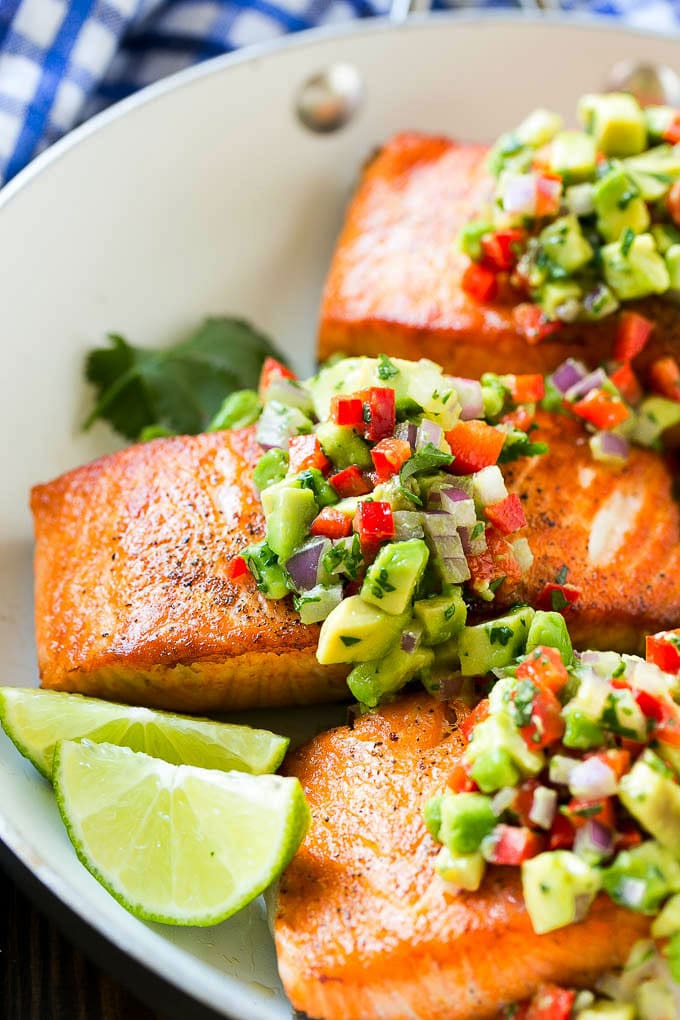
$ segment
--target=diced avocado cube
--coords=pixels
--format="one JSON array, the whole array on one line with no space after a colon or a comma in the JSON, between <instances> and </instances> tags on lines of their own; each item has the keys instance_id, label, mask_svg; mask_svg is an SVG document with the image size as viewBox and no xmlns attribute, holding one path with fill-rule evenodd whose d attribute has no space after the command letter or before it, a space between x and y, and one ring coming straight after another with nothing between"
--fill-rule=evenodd
<instances>
[{"instance_id":1,"label":"diced avocado cube","mask_svg":"<svg viewBox=\"0 0 680 1020\"><path fill-rule=\"evenodd\" d=\"M680 244L674 244L669 247L665 253L664 258L669 277L670 282L669 286L671 290L680 290Z\"/></svg>"},{"instance_id":2,"label":"diced avocado cube","mask_svg":"<svg viewBox=\"0 0 680 1020\"><path fill-rule=\"evenodd\" d=\"M594 136L597 149L607 156L624 157L642 153L647 148L647 130L642 110L634 97L626 93L597 94L584 95L579 104L578 112L580 121L588 132Z\"/></svg>"},{"instance_id":3,"label":"diced avocado cube","mask_svg":"<svg viewBox=\"0 0 680 1020\"><path fill-rule=\"evenodd\" d=\"M680 865L670 851L653 841L648 841L630 849L621 851L609 868L602 870L603 888L615 902L631 910L651 915L656 915L662 902L670 893L677 892L680 888Z\"/></svg>"},{"instance_id":4,"label":"diced avocado cube","mask_svg":"<svg viewBox=\"0 0 680 1020\"><path fill-rule=\"evenodd\" d=\"M599 890L600 883L598 872L574 853L562 849L540 854L522 863L522 882L524 899L535 933L542 934L569 925L582 918L585 905L592 901Z\"/></svg>"},{"instance_id":5,"label":"diced avocado cube","mask_svg":"<svg viewBox=\"0 0 680 1020\"><path fill-rule=\"evenodd\" d=\"M663 908L652 924L651 933L653 938L658 939L670 937L680 931L680 894L676 894L665 903Z\"/></svg>"},{"instance_id":6,"label":"diced avocado cube","mask_svg":"<svg viewBox=\"0 0 680 1020\"><path fill-rule=\"evenodd\" d=\"M521 123L514 133L521 143L536 148L548 144L562 128L563 120L559 114L542 108L538 108L530 113Z\"/></svg>"},{"instance_id":7,"label":"diced avocado cube","mask_svg":"<svg viewBox=\"0 0 680 1020\"><path fill-rule=\"evenodd\" d=\"M642 981L635 990L635 1003L639 1020L668 1020L677 1014L677 1007L678 1001L673 989L671 980L658 977ZM631 1012L621 1019L623 1020L634 1020L635 1012L631 1005Z\"/></svg>"},{"instance_id":8,"label":"diced avocado cube","mask_svg":"<svg viewBox=\"0 0 680 1020\"><path fill-rule=\"evenodd\" d=\"M289 457L287 452L278 448L272 448L263 454L253 471L253 480L259 492L271 485L282 480L285 476L288 469Z\"/></svg>"},{"instance_id":9,"label":"diced avocado cube","mask_svg":"<svg viewBox=\"0 0 680 1020\"><path fill-rule=\"evenodd\" d=\"M488 156L487 165L489 171L494 177L498 177L505 168L511 166L521 170L529 167L533 159L533 149L522 141L515 132L509 132L500 136L493 146Z\"/></svg>"},{"instance_id":10,"label":"diced avocado cube","mask_svg":"<svg viewBox=\"0 0 680 1020\"><path fill-rule=\"evenodd\" d=\"M542 645L552 647L558 650L565 665L569 665L573 658L573 648L564 617L560 612L544 611L538 610L535 614L531 622L527 636L526 651L528 653L538 646Z\"/></svg>"},{"instance_id":11,"label":"diced avocado cube","mask_svg":"<svg viewBox=\"0 0 680 1020\"><path fill-rule=\"evenodd\" d=\"M289 594L289 590L283 569L278 562L276 555L266 543L263 541L244 548L241 553L246 562L251 573L255 579L257 588L270 599L280 599Z\"/></svg>"},{"instance_id":12,"label":"diced avocado cube","mask_svg":"<svg viewBox=\"0 0 680 1020\"><path fill-rule=\"evenodd\" d=\"M652 236L653 236L657 247L660 252L665 255L672 246L680 245L680 232L677 228L670 224L654 224L651 229Z\"/></svg>"},{"instance_id":13,"label":"diced avocado cube","mask_svg":"<svg viewBox=\"0 0 680 1020\"><path fill-rule=\"evenodd\" d=\"M384 611L394 615L403 613L409 605L426 567L429 556L428 548L422 539L411 540L391 543L381 548L374 562L368 569L360 593L364 601L377 606Z\"/></svg>"},{"instance_id":14,"label":"diced avocado cube","mask_svg":"<svg viewBox=\"0 0 680 1020\"><path fill-rule=\"evenodd\" d=\"M267 543L284 565L293 552L306 538L311 524L318 512L318 507L313 493L310 489L287 487L282 482L265 489L262 493L262 502L267 522Z\"/></svg>"},{"instance_id":15,"label":"diced avocado cube","mask_svg":"<svg viewBox=\"0 0 680 1020\"><path fill-rule=\"evenodd\" d=\"M586 294L582 301L584 317L589 321L597 321L613 313L619 306L619 302L609 288L603 284L599 284L593 290Z\"/></svg>"},{"instance_id":16,"label":"diced avocado cube","mask_svg":"<svg viewBox=\"0 0 680 1020\"><path fill-rule=\"evenodd\" d=\"M479 261L482 256L482 246L481 242L483 235L494 232L494 226L492 222L481 220L473 220L466 224L460 231L458 235L458 244L461 251L474 261Z\"/></svg>"},{"instance_id":17,"label":"diced avocado cube","mask_svg":"<svg viewBox=\"0 0 680 1020\"><path fill-rule=\"evenodd\" d=\"M323 422L317 427L316 434L323 451L339 470L355 465L362 469L372 468L372 461L368 444L349 426L342 426L329 422Z\"/></svg>"},{"instance_id":18,"label":"diced avocado cube","mask_svg":"<svg viewBox=\"0 0 680 1020\"><path fill-rule=\"evenodd\" d=\"M676 851L680 848L680 786L672 779L662 774L643 760L638 760L630 771L620 779L619 790L619 798L626 808L661 845Z\"/></svg>"},{"instance_id":19,"label":"diced avocado cube","mask_svg":"<svg viewBox=\"0 0 680 1020\"><path fill-rule=\"evenodd\" d=\"M671 125L676 116L677 112L673 107L657 105L658 106L648 106L643 110L643 114L650 142L658 142L662 140L665 133Z\"/></svg>"},{"instance_id":20,"label":"diced avocado cube","mask_svg":"<svg viewBox=\"0 0 680 1020\"><path fill-rule=\"evenodd\" d=\"M650 149L640 154L628 158L622 163L626 170L630 169L671 181L680 177L680 148L676 145L663 144Z\"/></svg>"},{"instance_id":21,"label":"diced avocado cube","mask_svg":"<svg viewBox=\"0 0 680 1020\"><path fill-rule=\"evenodd\" d=\"M446 793L443 798L441 806L441 823L439 839L454 855L471 853L479 849L484 837L490 833L498 821L492 808L490 798L478 793Z\"/></svg>"},{"instance_id":22,"label":"diced avocado cube","mask_svg":"<svg viewBox=\"0 0 680 1020\"><path fill-rule=\"evenodd\" d=\"M436 795L428 800L425 804L423 809L424 819L428 830L434 839L439 840L439 833L441 825L442 815L442 803L445 795Z\"/></svg>"},{"instance_id":23,"label":"diced avocado cube","mask_svg":"<svg viewBox=\"0 0 680 1020\"><path fill-rule=\"evenodd\" d=\"M571 708L568 703L563 713L566 725L563 742L566 747L581 749L589 749L601 746L604 742L604 729L579 708Z\"/></svg>"},{"instance_id":24,"label":"diced avocado cube","mask_svg":"<svg viewBox=\"0 0 680 1020\"><path fill-rule=\"evenodd\" d=\"M632 1004L622 1003L618 1003L603 1000L577 1012L578 1020L635 1020L635 1008Z\"/></svg>"},{"instance_id":25,"label":"diced avocado cube","mask_svg":"<svg viewBox=\"0 0 680 1020\"><path fill-rule=\"evenodd\" d=\"M593 192L594 188L592 182L585 182L578 184L572 185L565 189L564 199L566 206L570 213L578 217L585 217L591 215L594 211Z\"/></svg>"},{"instance_id":26,"label":"diced avocado cube","mask_svg":"<svg viewBox=\"0 0 680 1020\"><path fill-rule=\"evenodd\" d=\"M648 729L647 720L639 706L632 691L625 689L612 691L608 696L600 718L600 722L604 729L628 739L644 742L647 738Z\"/></svg>"},{"instance_id":27,"label":"diced avocado cube","mask_svg":"<svg viewBox=\"0 0 680 1020\"><path fill-rule=\"evenodd\" d=\"M490 620L473 626L465 627L459 637L459 650L463 675L474 676L484 675L492 669L509 665L524 652L529 628L534 615L534 610L523 605L494 620Z\"/></svg>"},{"instance_id":28,"label":"diced avocado cube","mask_svg":"<svg viewBox=\"0 0 680 1020\"><path fill-rule=\"evenodd\" d=\"M341 585L327 586L319 584L294 598L295 607L303 624L308 625L321 622L327 618L330 613L342 600L343 592Z\"/></svg>"},{"instance_id":29,"label":"diced avocado cube","mask_svg":"<svg viewBox=\"0 0 680 1020\"><path fill-rule=\"evenodd\" d=\"M492 793L503 788L515 786L520 780L520 774L507 750L502 747L494 747L481 752L476 758L471 770L471 776L484 793Z\"/></svg>"},{"instance_id":30,"label":"diced avocado cube","mask_svg":"<svg viewBox=\"0 0 680 1020\"><path fill-rule=\"evenodd\" d=\"M424 633L424 641L426 645L437 645L448 641L460 632L464 627L467 615L467 609L460 586L453 586L444 593L416 601L413 607L414 616L422 624Z\"/></svg>"},{"instance_id":31,"label":"diced avocado cube","mask_svg":"<svg viewBox=\"0 0 680 1020\"><path fill-rule=\"evenodd\" d=\"M317 468L309 468L294 476L297 485L303 488L307 488L313 492L318 507L321 508L337 504L339 500L336 492L333 488L327 481L322 472Z\"/></svg>"},{"instance_id":32,"label":"diced avocado cube","mask_svg":"<svg viewBox=\"0 0 680 1020\"><path fill-rule=\"evenodd\" d=\"M667 291L670 284L670 278L664 260L656 248L652 234L644 233L631 239L614 242L606 245L601 249L603 268L606 281L620 300L629 300Z\"/></svg>"},{"instance_id":33,"label":"diced avocado cube","mask_svg":"<svg viewBox=\"0 0 680 1020\"><path fill-rule=\"evenodd\" d=\"M486 755L488 751L504 750L521 773L523 777L537 775L543 768L545 761L544 754L529 749L506 711L491 715L475 726L465 753L466 760L473 766L482 755Z\"/></svg>"},{"instance_id":34,"label":"diced avocado cube","mask_svg":"<svg viewBox=\"0 0 680 1020\"><path fill-rule=\"evenodd\" d=\"M594 138L586 133L577 131L563 131L556 135L551 145L549 161L551 169L562 176L566 184L580 182L589 180L595 173L597 151Z\"/></svg>"},{"instance_id":35,"label":"diced avocado cube","mask_svg":"<svg viewBox=\"0 0 680 1020\"><path fill-rule=\"evenodd\" d=\"M262 403L258 395L254 390L245 389L230 393L224 400L221 406L209 424L207 430L209 432L227 429L238 429L243 428L255 422L258 418L262 410Z\"/></svg>"},{"instance_id":36,"label":"diced avocado cube","mask_svg":"<svg viewBox=\"0 0 680 1020\"><path fill-rule=\"evenodd\" d=\"M434 660L434 654L430 649L420 648L413 652L407 652L396 645L384 657L371 661L362 662L353 668L348 677L347 684L354 697L363 705L374 708L387 697L394 694L420 673L429 669Z\"/></svg>"},{"instance_id":37,"label":"diced avocado cube","mask_svg":"<svg viewBox=\"0 0 680 1020\"><path fill-rule=\"evenodd\" d=\"M580 313L583 294L582 288L576 282L561 281L553 283L548 283L540 290L539 302L542 309L548 319L555 320L573 321Z\"/></svg>"},{"instance_id":38,"label":"diced avocado cube","mask_svg":"<svg viewBox=\"0 0 680 1020\"><path fill-rule=\"evenodd\" d=\"M443 847L435 860L434 868L439 876L459 889L473 892L477 890L481 884L486 868L486 863L480 851L465 855L454 855L447 847Z\"/></svg>"},{"instance_id":39,"label":"diced avocado cube","mask_svg":"<svg viewBox=\"0 0 680 1020\"><path fill-rule=\"evenodd\" d=\"M577 217L573 215L568 215L559 218L542 230L540 237L540 243L549 259L568 273L572 273L581 268L589 262L593 256L593 249L582 233Z\"/></svg>"},{"instance_id":40,"label":"diced avocado cube","mask_svg":"<svg viewBox=\"0 0 680 1020\"><path fill-rule=\"evenodd\" d=\"M276 400L272 400L266 404L256 426L255 438L260 443L270 446L282 446L289 438L301 434L310 434L313 430L313 423L299 408L286 405Z\"/></svg>"},{"instance_id":41,"label":"diced avocado cube","mask_svg":"<svg viewBox=\"0 0 680 1020\"><path fill-rule=\"evenodd\" d=\"M649 211L635 183L620 165L613 169L595 183L593 193L593 200L597 218L597 226L600 233L607 241L617 241L628 228L636 234L642 234L650 224Z\"/></svg>"},{"instance_id":42,"label":"diced avocado cube","mask_svg":"<svg viewBox=\"0 0 680 1020\"><path fill-rule=\"evenodd\" d=\"M327 617L321 628L316 659L322 664L365 662L379 659L386 655L399 638L409 616L392 616L367 603L358 595L346 597Z\"/></svg>"},{"instance_id":43,"label":"diced avocado cube","mask_svg":"<svg viewBox=\"0 0 680 1020\"><path fill-rule=\"evenodd\" d=\"M636 419L630 434L632 440L642 446L653 446L665 430L673 427L680 423L680 403L660 396L653 396L644 399L636 410Z\"/></svg>"},{"instance_id":44,"label":"diced avocado cube","mask_svg":"<svg viewBox=\"0 0 680 1020\"><path fill-rule=\"evenodd\" d=\"M672 182L668 175L659 175L647 173L627 166L627 172L630 178L634 183L638 190L641 198L646 202L655 202L664 197L669 190Z\"/></svg>"}]
</instances>

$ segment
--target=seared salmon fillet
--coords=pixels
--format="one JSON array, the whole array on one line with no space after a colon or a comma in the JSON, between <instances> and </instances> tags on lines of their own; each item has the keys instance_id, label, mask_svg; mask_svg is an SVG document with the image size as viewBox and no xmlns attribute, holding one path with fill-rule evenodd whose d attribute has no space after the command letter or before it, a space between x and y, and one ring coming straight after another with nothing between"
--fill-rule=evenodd
<instances>
[{"instance_id":1,"label":"seared salmon fillet","mask_svg":"<svg viewBox=\"0 0 680 1020\"><path fill-rule=\"evenodd\" d=\"M40 672L43 686L176 710L201 711L325 701L346 695L345 667L321 667L315 657L319 626L304 626L289 601L270 601L251 585L229 580L226 567L245 545L264 537L264 524L257 495L249 480L252 466L262 452L249 429L159 440L134 446L76 469L32 490L31 505L35 521L35 619Z\"/></svg>"},{"instance_id":2,"label":"seared salmon fillet","mask_svg":"<svg viewBox=\"0 0 680 1020\"><path fill-rule=\"evenodd\" d=\"M420 692L360 718L353 725L324 733L288 758L286 772L300 779L313 814L309 834L281 880L275 914L275 935L280 975L294 1007L322 1020L488 1020L505 1004L530 996L542 982L584 987L601 971L623 963L634 942L648 932L649 919L617 907L606 897L598 897L586 921L539 937L533 932L522 898L519 869L491 867L477 893L453 893L437 876L432 866L439 847L427 832L422 815L423 802L442 788L465 743L454 722L467 712L459 702L454 711Z\"/></svg>"},{"instance_id":3,"label":"seared salmon fillet","mask_svg":"<svg viewBox=\"0 0 680 1020\"><path fill-rule=\"evenodd\" d=\"M582 594L567 616L571 637L578 648L614 648L621 651L642 651L642 634L676 627L680 621L680 510L672 495L673 479L671 463L655 452L632 447L624 467L613 467L593 459L585 431L579 422L567 416L538 414L539 429L533 436L549 443L548 455L519 460L503 468L508 488L519 495L529 524L526 532L534 553L534 565L524 579L519 594L532 603L548 582L553 582L563 566L568 566L567 580L578 587Z\"/></svg>"},{"instance_id":4,"label":"seared salmon fillet","mask_svg":"<svg viewBox=\"0 0 680 1020\"><path fill-rule=\"evenodd\" d=\"M329 271L321 308L318 346L320 361L335 353L376 355L382 353L405 358L429 357L454 374L477 378L485 372L550 372L567 357L578 357L594 367L611 358L617 315L597 323L566 326L537 344L529 344L515 326L512 302L480 305L461 290L461 277L468 260L455 249L457 231L488 201L493 183L484 166L488 149L481 145L461 145L446 138L404 132L393 137L367 165L348 210ZM639 303L638 309L657 322L656 330L636 366L644 372L646 363L667 353L680 355L680 319L677 306L656 298Z\"/></svg>"}]
</instances>

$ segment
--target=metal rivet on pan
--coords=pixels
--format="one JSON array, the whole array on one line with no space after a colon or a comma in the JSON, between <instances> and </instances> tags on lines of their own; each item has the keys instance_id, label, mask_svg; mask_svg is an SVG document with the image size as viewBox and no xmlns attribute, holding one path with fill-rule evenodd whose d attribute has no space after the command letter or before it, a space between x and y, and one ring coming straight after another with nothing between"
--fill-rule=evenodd
<instances>
[{"instance_id":1,"label":"metal rivet on pan","mask_svg":"<svg viewBox=\"0 0 680 1020\"><path fill-rule=\"evenodd\" d=\"M302 86L296 98L296 110L298 118L309 129L318 133L328 133L336 131L348 123L359 109L363 96L363 84L358 70L350 64L336 63L309 78Z\"/></svg>"},{"instance_id":2,"label":"metal rivet on pan","mask_svg":"<svg viewBox=\"0 0 680 1020\"><path fill-rule=\"evenodd\" d=\"M680 76L669 66L645 64L635 61L624 61L615 65L610 72L607 84L608 90L629 92L645 105L668 105L676 107L680 104Z\"/></svg>"}]
</instances>

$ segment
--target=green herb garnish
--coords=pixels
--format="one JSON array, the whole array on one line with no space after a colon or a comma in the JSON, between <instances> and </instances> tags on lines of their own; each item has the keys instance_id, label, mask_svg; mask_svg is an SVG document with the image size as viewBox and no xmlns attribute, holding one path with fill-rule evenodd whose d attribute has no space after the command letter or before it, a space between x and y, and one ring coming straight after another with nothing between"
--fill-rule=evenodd
<instances>
[{"instance_id":1,"label":"green herb garnish","mask_svg":"<svg viewBox=\"0 0 680 1020\"><path fill-rule=\"evenodd\" d=\"M439 449L432 443L428 442L409 459L405 462L400 471L400 479L402 484L409 478L418 473L431 470L450 465L453 461L453 456Z\"/></svg>"}]
</instances>

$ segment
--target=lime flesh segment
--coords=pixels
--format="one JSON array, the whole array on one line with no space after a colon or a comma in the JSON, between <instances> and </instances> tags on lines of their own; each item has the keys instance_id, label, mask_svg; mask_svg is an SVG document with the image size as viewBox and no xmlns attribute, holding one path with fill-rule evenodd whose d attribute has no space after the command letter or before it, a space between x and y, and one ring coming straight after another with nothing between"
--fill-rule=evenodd
<instances>
[{"instance_id":1,"label":"lime flesh segment","mask_svg":"<svg viewBox=\"0 0 680 1020\"><path fill-rule=\"evenodd\" d=\"M249 903L277 878L290 861L308 829L309 811L298 779L173 765L126 748L87 742L60 741L55 751L53 780L59 808L79 860L124 907L141 919L176 925L210 925L219 923Z\"/></svg>"},{"instance_id":2,"label":"lime flesh segment","mask_svg":"<svg viewBox=\"0 0 680 1020\"><path fill-rule=\"evenodd\" d=\"M149 754L172 764L184 764L227 771L232 770L261 774L277 771L290 741L268 731L105 701L80 695L48 690L2 687L0 691L0 723L17 748L46 778L51 779L54 749L58 740L77 740L85 738L97 743L108 742Z\"/></svg>"}]
</instances>

